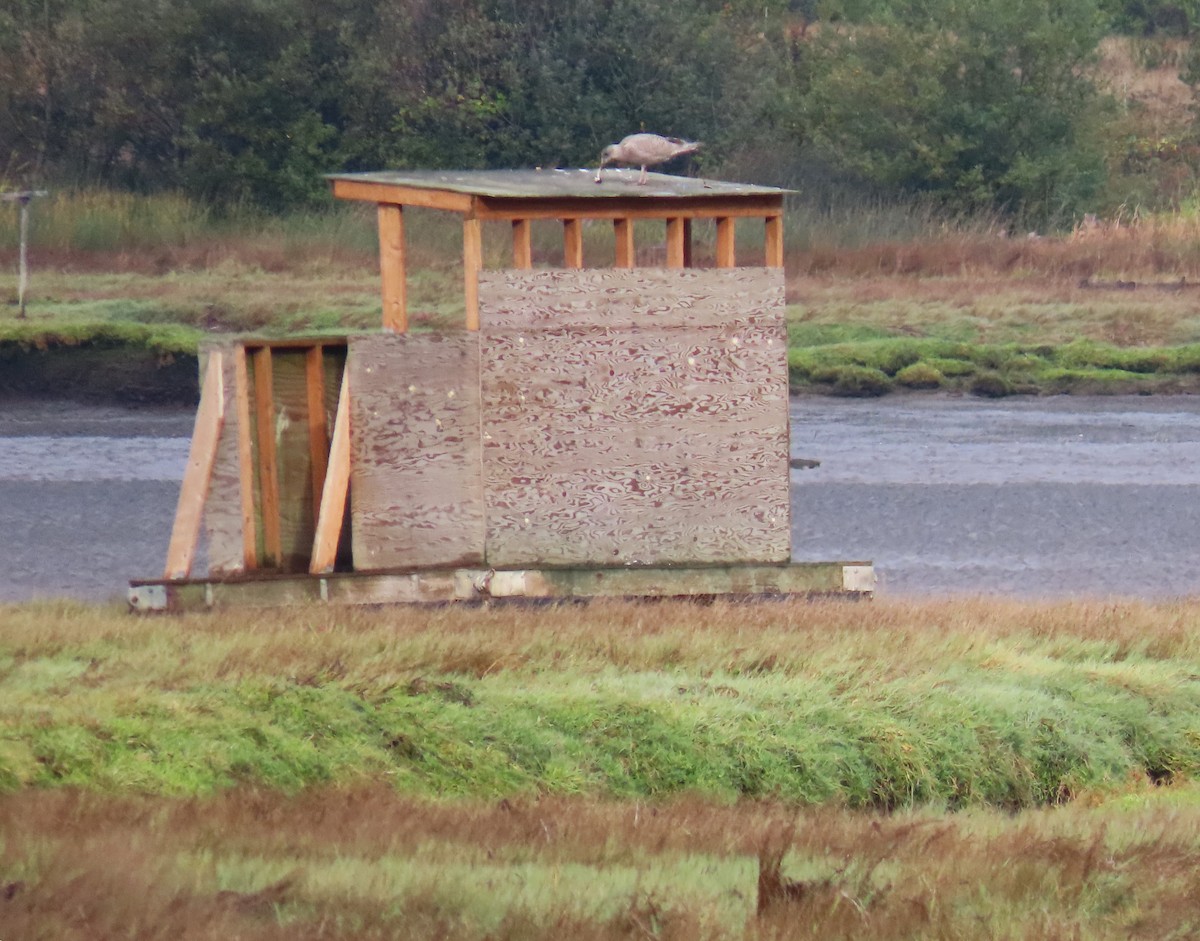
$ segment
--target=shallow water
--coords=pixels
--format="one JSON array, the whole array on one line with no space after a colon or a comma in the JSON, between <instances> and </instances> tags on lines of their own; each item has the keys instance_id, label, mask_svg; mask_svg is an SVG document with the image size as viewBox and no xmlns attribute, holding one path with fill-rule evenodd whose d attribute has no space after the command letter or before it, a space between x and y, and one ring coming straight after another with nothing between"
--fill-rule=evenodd
<instances>
[{"instance_id":1,"label":"shallow water","mask_svg":"<svg viewBox=\"0 0 1200 941\"><path fill-rule=\"evenodd\" d=\"M818 468L793 471L793 553L798 560L873 560L881 595L988 593L1027 596L1134 596L1157 598L1200 593L1200 568L1193 559L1200 534L1200 397L1051 398L992 401L932 396L863 401L802 398L792 404L792 454L821 462ZM123 597L129 578L157 576L163 565L194 417L189 410L95 408L56 403L0 403L0 601L61 596L100 600Z\"/></svg>"},{"instance_id":2,"label":"shallow water","mask_svg":"<svg viewBox=\"0 0 1200 941\"><path fill-rule=\"evenodd\" d=\"M792 454L822 461L818 469L793 471L793 552L799 559L864 557L875 562L880 594L998 593L1025 596L1132 596L1162 598L1200 592L1200 570L1194 559L1200 533L1200 400L1188 397L1055 398L990 401L936 396L854 402L804 398L792 403Z\"/></svg>"}]
</instances>

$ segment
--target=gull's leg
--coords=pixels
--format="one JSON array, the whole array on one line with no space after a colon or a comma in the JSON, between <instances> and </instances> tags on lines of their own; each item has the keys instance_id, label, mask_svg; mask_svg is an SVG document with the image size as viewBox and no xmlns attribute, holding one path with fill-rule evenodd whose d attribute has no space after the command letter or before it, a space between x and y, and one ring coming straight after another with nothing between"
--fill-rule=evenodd
<instances>
[{"instance_id":1,"label":"gull's leg","mask_svg":"<svg viewBox=\"0 0 1200 941\"><path fill-rule=\"evenodd\" d=\"M645 185L647 182L647 167L643 164L641 167L641 172L639 178L637 182L638 185Z\"/></svg>"}]
</instances>

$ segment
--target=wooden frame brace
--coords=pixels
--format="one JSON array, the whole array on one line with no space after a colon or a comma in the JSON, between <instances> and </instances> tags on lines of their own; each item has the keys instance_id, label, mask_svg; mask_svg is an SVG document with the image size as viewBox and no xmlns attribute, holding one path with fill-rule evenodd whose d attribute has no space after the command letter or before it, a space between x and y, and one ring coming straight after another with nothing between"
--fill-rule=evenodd
<instances>
[{"instance_id":1,"label":"wooden frame brace","mask_svg":"<svg viewBox=\"0 0 1200 941\"><path fill-rule=\"evenodd\" d=\"M172 580L185 579L190 576L198 543L204 507L211 482L225 410L222 353L214 351L209 356L191 443L168 550L164 578Z\"/></svg>"}]
</instances>

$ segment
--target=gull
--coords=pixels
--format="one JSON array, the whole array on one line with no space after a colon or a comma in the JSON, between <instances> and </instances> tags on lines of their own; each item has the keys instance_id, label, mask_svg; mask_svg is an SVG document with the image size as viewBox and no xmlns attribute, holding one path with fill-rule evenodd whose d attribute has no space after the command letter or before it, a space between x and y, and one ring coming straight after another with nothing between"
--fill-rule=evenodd
<instances>
[{"instance_id":1,"label":"gull","mask_svg":"<svg viewBox=\"0 0 1200 941\"><path fill-rule=\"evenodd\" d=\"M598 183L602 182L602 171L605 166L614 163L623 163L641 166L641 173L637 182L639 186L647 183L647 166L663 163L676 157L694 153L701 148L702 144L697 142L665 137L649 133L639 133L625 137L620 142L605 147L600 158L600 162L594 182Z\"/></svg>"}]
</instances>

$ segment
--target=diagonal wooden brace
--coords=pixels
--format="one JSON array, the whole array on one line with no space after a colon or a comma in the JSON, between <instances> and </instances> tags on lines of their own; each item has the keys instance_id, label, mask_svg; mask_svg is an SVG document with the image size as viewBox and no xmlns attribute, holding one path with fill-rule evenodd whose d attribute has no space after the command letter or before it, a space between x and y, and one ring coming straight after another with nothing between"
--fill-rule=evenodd
<instances>
[{"instance_id":1,"label":"diagonal wooden brace","mask_svg":"<svg viewBox=\"0 0 1200 941\"><path fill-rule=\"evenodd\" d=\"M224 418L225 400L221 352L214 351L209 355L186 468L182 484L169 546L164 577L168 579L187 579L190 575L198 543L203 512L208 493Z\"/></svg>"}]
</instances>

